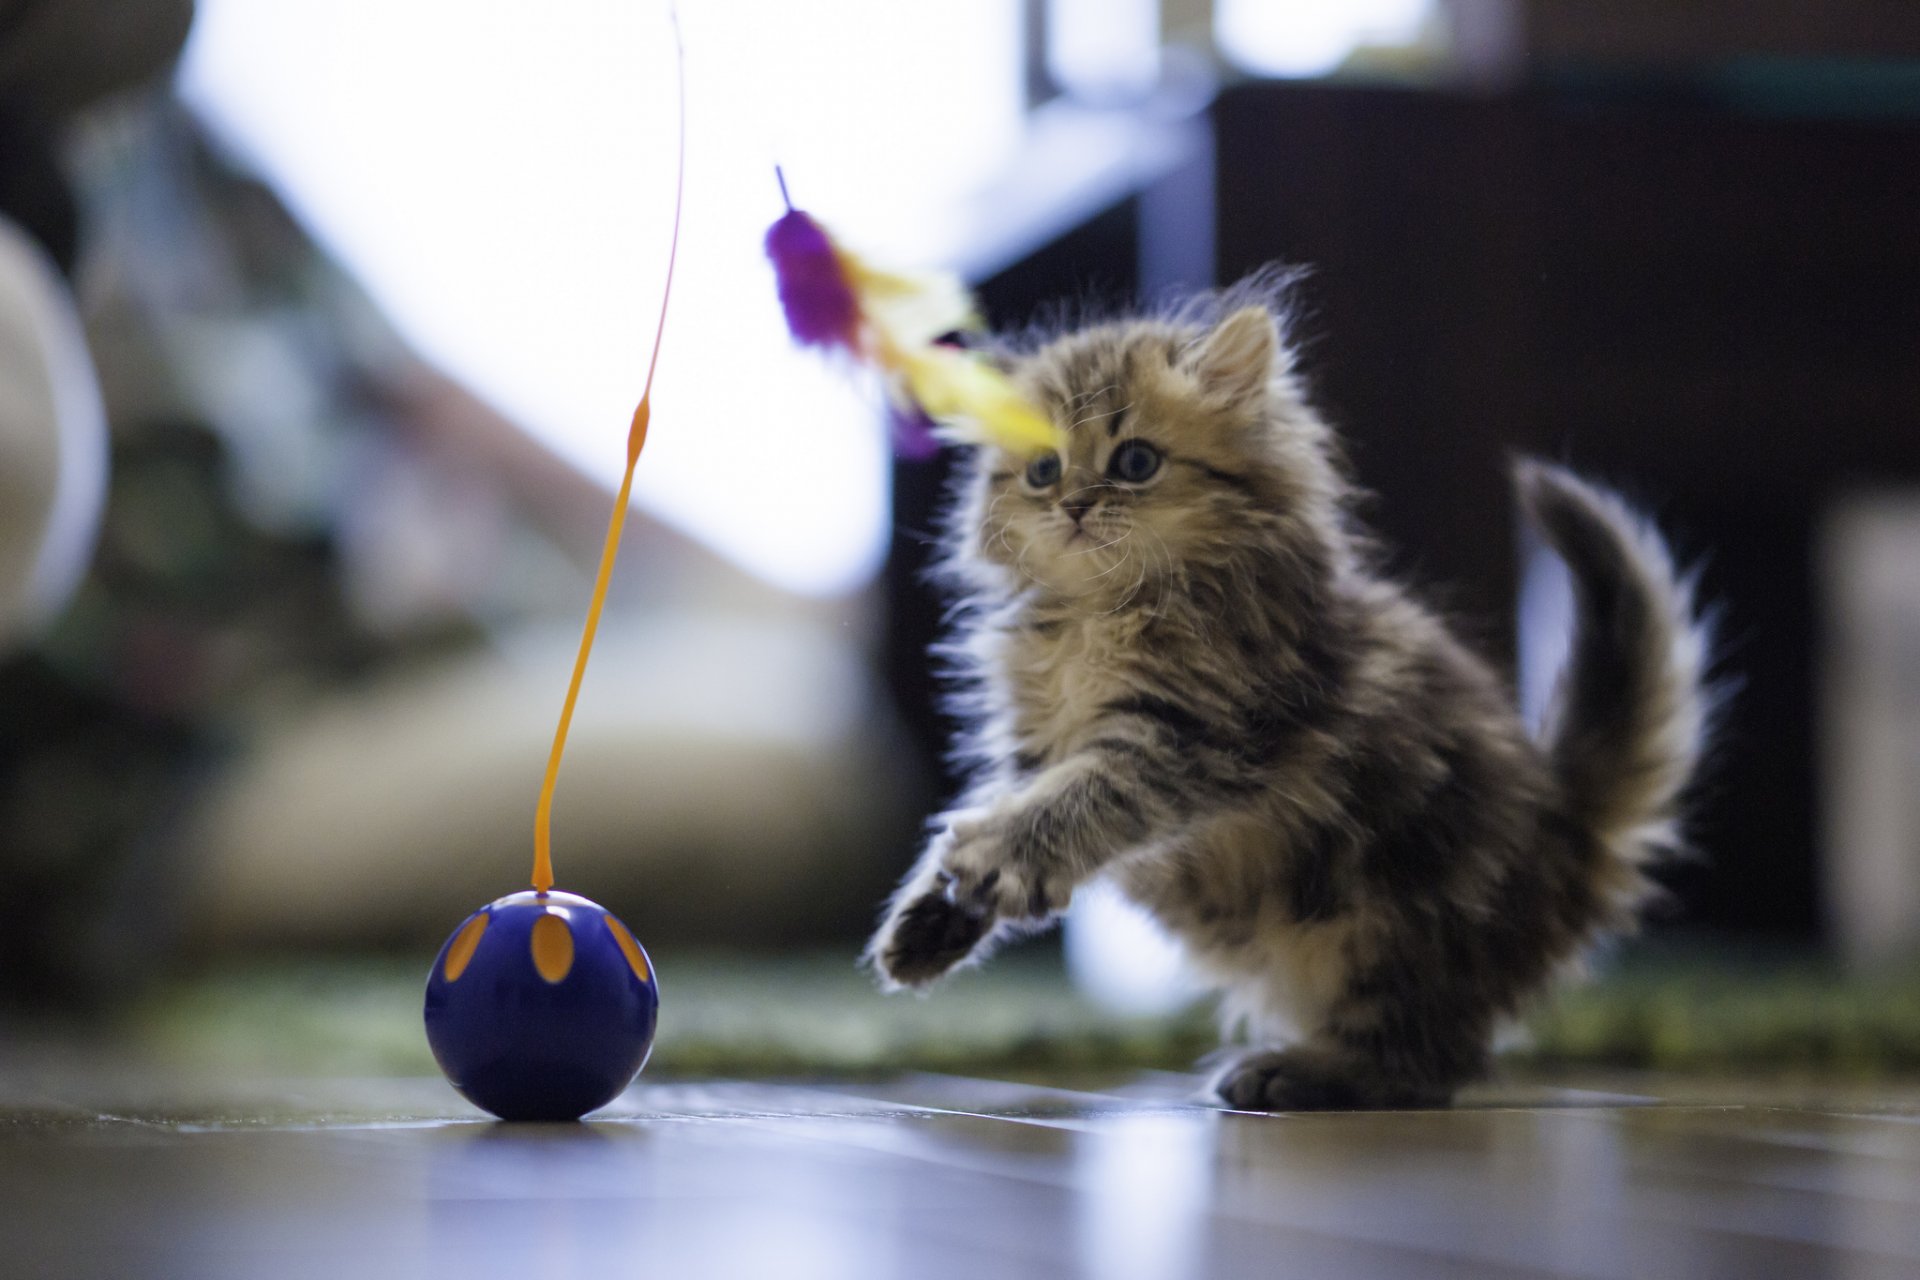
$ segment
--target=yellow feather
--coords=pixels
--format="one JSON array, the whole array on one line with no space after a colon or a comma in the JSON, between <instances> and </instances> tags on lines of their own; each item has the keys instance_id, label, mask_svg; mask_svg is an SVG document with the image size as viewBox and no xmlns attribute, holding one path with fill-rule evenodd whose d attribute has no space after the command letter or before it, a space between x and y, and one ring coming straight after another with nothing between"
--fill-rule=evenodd
<instances>
[{"instance_id":1,"label":"yellow feather","mask_svg":"<svg viewBox=\"0 0 1920 1280\"><path fill-rule=\"evenodd\" d=\"M863 314L874 324L882 326L901 347L924 345L947 333L980 328L980 321L968 292L957 276L944 272L904 273L878 270L853 253L836 244L836 253L857 297Z\"/></svg>"},{"instance_id":2,"label":"yellow feather","mask_svg":"<svg viewBox=\"0 0 1920 1280\"><path fill-rule=\"evenodd\" d=\"M835 250L854 291L868 331L868 357L903 383L909 396L952 437L976 443L989 443L1021 455L1063 448L1063 435L1045 414L1020 394L1011 381L977 354L937 343L936 339L953 332L980 328L981 323L971 298L958 277L941 271L909 274L876 269L836 242Z\"/></svg>"},{"instance_id":3,"label":"yellow feather","mask_svg":"<svg viewBox=\"0 0 1920 1280\"><path fill-rule=\"evenodd\" d=\"M1049 418L1022 396L1006 376L973 353L950 347L931 346L905 355L904 376L913 399L933 418L960 436L1022 454L1062 449L1062 434Z\"/></svg>"}]
</instances>

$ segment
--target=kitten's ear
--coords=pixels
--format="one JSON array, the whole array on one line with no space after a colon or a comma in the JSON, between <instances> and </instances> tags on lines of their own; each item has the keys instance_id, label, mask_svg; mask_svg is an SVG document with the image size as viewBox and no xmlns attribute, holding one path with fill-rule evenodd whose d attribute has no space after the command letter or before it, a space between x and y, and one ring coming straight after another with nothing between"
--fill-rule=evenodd
<instances>
[{"instance_id":1,"label":"kitten's ear","mask_svg":"<svg viewBox=\"0 0 1920 1280\"><path fill-rule=\"evenodd\" d=\"M1262 397L1274 376L1279 372L1280 336L1272 315L1265 306L1251 305L1238 309L1218 324L1201 342L1194 358L1194 370L1206 388L1226 395L1236 402Z\"/></svg>"}]
</instances>

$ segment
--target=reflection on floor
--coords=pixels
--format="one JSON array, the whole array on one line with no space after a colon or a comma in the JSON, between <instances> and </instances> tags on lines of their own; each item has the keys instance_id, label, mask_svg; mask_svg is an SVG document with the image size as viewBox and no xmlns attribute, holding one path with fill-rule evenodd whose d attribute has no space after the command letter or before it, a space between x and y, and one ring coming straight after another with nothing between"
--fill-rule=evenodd
<instances>
[{"instance_id":1,"label":"reflection on floor","mask_svg":"<svg viewBox=\"0 0 1920 1280\"><path fill-rule=\"evenodd\" d=\"M1920 1276L1920 1092L1753 1089L1640 1078L1610 1089L1488 1086L1450 1112L1258 1117L1199 1106L1189 1078L1146 1074L1107 1087L1070 1089L942 1076L787 1084L642 1084L587 1125L512 1127L483 1122L435 1079L185 1083L47 1067L0 1072L0 1274L43 1277L736 1276L854 1280L864 1277L1555 1276Z\"/></svg>"}]
</instances>

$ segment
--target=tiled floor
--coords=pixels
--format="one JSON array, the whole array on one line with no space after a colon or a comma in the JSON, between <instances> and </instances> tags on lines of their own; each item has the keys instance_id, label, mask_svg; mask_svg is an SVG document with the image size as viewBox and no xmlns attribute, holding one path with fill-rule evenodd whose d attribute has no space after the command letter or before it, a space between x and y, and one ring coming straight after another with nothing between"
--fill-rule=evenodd
<instances>
[{"instance_id":1,"label":"tiled floor","mask_svg":"<svg viewBox=\"0 0 1920 1280\"><path fill-rule=\"evenodd\" d=\"M512 1127L482 1121L436 1080L169 1082L47 1065L0 1072L0 1276L45 1277L726 1276L853 1280L864 1277L1563 1276L1705 1277L1920 1276L1920 1094L1889 1089L1856 1095L1633 1082L1630 1093L1535 1087L1485 1088L1453 1112L1295 1116L1236 1115L1193 1104L1189 1079L1149 1075L1103 1090L1067 1090L945 1077L798 1084L644 1083L587 1125Z\"/></svg>"}]
</instances>

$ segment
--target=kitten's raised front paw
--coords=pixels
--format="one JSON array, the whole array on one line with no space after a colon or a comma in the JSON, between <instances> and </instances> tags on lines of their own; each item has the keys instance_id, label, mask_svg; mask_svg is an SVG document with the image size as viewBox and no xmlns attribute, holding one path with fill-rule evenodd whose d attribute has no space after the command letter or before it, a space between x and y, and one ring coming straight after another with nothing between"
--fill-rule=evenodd
<instances>
[{"instance_id":1,"label":"kitten's raised front paw","mask_svg":"<svg viewBox=\"0 0 1920 1280\"><path fill-rule=\"evenodd\" d=\"M956 902L972 905L1005 920L1044 920L1064 910L1070 901L1072 884L1054 868L1041 863L1009 843L1002 833L1002 825L989 819L970 819L954 822L949 834L949 846L939 862L951 897Z\"/></svg>"},{"instance_id":2,"label":"kitten's raised front paw","mask_svg":"<svg viewBox=\"0 0 1920 1280\"><path fill-rule=\"evenodd\" d=\"M891 985L917 988L930 983L964 960L990 931L994 920L985 910L953 901L940 886L908 902L887 921L869 950L880 976Z\"/></svg>"},{"instance_id":3,"label":"kitten's raised front paw","mask_svg":"<svg viewBox=\"0 0 1920 1280\"><path fill-rule=\"evenodd\" d=\"M1368 1063L1304 1048L1250 1051L1230 1062L1214 1079L1212 1089L1228 1105L1239 1110L1262 1111L1350 1110L1446 1106L1451 1100L1451 1090L1387 1080Z\"/></svg>"}]
</instances>

